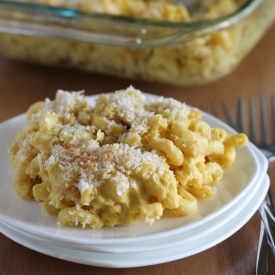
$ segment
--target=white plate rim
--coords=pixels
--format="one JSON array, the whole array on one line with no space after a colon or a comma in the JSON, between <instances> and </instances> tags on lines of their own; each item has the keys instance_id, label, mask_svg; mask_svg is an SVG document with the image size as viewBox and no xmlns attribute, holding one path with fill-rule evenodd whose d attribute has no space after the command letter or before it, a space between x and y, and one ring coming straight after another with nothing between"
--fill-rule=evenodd
<instances>
[{"instance_id":1,"label":"white plate rim","mask_svg":"<svg viewBox=\"0 0 275 275\"><path fill-rule=\"evenodd\" d=\"M24 246L41 253L61 259L87 265L112 268L128 268L145 266L159 264L181 259L196 254L216 245L235 233L237 231L251 218L258 208L265 196L269 187L269 178L267 174L262 183L262 188L256 196L250 200L251 205L248 203L245 210L244 209L230 221L232 225L231 230L225 230L219 237L216 231L215 235L210 242L209 239L209 235L207 239L203 237L204 242L198 245L199 239L194 247L186 251L184 250L185 246L176 246L167 249L155 251L155 253L147 252L142 252L141 255L147 258L146 260L140 261L138 259L139 253L126 253L119 254L97 253L66 249L49 245L42 245L37 241L29 241L23 237L21 238L19 234L6 229L4 225L0 223L0 228L3 234L12 240ZM148 259L149 254L156 257L153 259ZM227 225L222 226L222 230L226 227L228 228L228 222ZM165 256L161 257L159 256L163 252ZM131 261L126 257L132 257L133 257ZM99 257L96 259L95 254ZM245 215L243 218L242 214Z\"/></svg>"}]
</instances>

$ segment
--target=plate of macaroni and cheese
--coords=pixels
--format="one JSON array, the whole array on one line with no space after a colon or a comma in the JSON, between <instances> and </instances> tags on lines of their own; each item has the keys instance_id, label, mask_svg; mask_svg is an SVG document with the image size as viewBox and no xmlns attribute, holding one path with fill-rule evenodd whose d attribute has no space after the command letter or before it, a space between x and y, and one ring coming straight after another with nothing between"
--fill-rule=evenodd
<instances>
[{"instance_id":1,"label":"plate of macaroni and cheese","mask_svg":"<svg viewBox=\"0 0 275 275\"><path fill-rule=\"evenodd\" d=\"M152 96L130 87L110 94L85 97L83 92L66 92L59 89L54 100L47 99L43 102L34 103L25 113L0 124L1 156L0 191L0 220L17 229L42 239L54 240L62 243L93 246L95 250L100 246L107 246L107 251L116 252L112 245L124 245L171 237L176 235L185 234L186 239L201 233L203 226L211 223L207 230L213 230L213 220L221 226L228 220L224 214L229 211L232 218L238 211L231 210L243 201L242 207L246 206L245 201L252 197L256 184L262 181L267 169L266 161L252 144L248 142L245 134L237 133L225 124L211 116L174 99ZM9 147L9 155L5 154ZM122 246L120 252L125 252Z\"/></svg>"}]
</instances>

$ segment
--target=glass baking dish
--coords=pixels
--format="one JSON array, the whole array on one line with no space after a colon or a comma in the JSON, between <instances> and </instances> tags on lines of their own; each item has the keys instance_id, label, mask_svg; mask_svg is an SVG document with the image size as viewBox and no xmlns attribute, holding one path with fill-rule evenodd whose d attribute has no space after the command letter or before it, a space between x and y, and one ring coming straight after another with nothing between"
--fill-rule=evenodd
<instances>
[{"instance_id":1,"label":"glass baking dish","mask_svg":"<svg viewBox=\"0 0 275 275\"><path fill-rule=\"evenodd\" d=\"M176 85L200 85L212 82L230 73L240 62L260 39L275 19L275 0L201 0L203 5L182 6L181 2L138 0L54 0L6 1L0 0L0 55L14 59L54 66L79 69L84 71L102 73L135 79L142 79ZM134 5L130 12L119 6L126 3L129 7ZM95 2L101 7L92 8L88 5Z\"/></svg>"}]
</instances>

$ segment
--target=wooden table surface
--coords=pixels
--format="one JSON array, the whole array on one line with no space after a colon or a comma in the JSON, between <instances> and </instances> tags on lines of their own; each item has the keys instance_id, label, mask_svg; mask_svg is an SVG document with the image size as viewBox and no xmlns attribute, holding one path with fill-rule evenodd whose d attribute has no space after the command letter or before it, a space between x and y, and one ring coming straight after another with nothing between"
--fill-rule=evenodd
<instances>
[{"instance_id":1,"label":"wooden table surface","mask_svg":"<svg viewBox=\"0 0 275 275\"><path fill-rule=\"evenodd\" d=\"M261 94L270 95L275 93L275 25L266 34L260 42L233 73L217 82L201 87L176 87L139 81L135 81L100 75L94 75L78 72L21 63L0 58L0 122L26 111L29 105L34 102L48 97L53 98L57 89L73 91L85 90L87 94L93 94L113 91L132 85L142 91L175 98L197 107L203 102L206 110L210 112L210 102L213 101L219 108L221 99L226 100L233 112L236 107L236 100L239 95L246 100L250 94L257 100ZM253 217L237 232L229 238L215 246L201 253L179 260L157 265L126 269L112 269L83 265L58 259L38 253L20 245L0 234L0 275L65 274L124 274L130 275L163 274L219 275L232 274L240 275L255 274L260 218L256 212ZM269 169L272 184L275 180L275 171Z\"/></svg>"}]
</instances>

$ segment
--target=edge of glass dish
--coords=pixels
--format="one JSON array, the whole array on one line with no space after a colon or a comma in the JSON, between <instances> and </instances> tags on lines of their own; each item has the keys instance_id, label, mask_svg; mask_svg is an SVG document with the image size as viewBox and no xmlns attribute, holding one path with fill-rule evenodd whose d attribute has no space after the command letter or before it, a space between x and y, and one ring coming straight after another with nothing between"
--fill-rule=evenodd
<instances>
[{"instance_id":1,"label":"edge of glass dish","mask_svg":"<svg viewBox=\"0 0 275 275\"><path fill-rule=\"evenodd\" d=\"M35 36L46 37L52 37L99 44L137 48L159 47L179 44L212 32L231 27L244 20L257 9L264 0L249 0L235 11L222 17L211 20L196 21L188 22L179 22L163 21L106 14L82 12L76 9L52 7L30 3L0 0L0 32Z\"/></svg>"}]
</instances>

